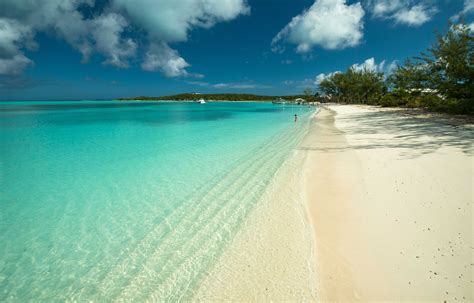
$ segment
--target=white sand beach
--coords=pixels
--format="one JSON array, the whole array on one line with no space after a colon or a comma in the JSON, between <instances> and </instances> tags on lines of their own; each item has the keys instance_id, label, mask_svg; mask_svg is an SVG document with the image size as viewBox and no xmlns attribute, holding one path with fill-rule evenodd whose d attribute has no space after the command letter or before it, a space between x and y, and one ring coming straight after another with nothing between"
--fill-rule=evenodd
<instances>
[{"instance_id":1,"label":"white sand beach","mask_svg":"<svg viewBox=\"0 0 474 303\"><path fill-rule=\"evenodd\" d=\"M193 299L206 302L211 301L236 301L255 302L278 301L315 301L317 298L314 250L312 231L301 190L303 155L300 151L294 151L289 158L277 172L258 205L249 216L231 244L225 251L212 271L201 285Z\"/></svg>"},{"instance_id":2,"label":"white sand beach","mask_svg":"<svg viewBox=\"0 0 474 303\"><path fill-rule=\"evenodd\" d=\"M439 123L435 118L413 114L401 109L385 109L363 106L330 106L323 109L312 119L309 131L299 148L275 177L258 209L254 211L214 269L201 286L195 298L200 300L263 301L273 300L312 301L473 301L473 148L473 129L468 126L455 126Z\"/></svg>"},{"instance_id":3,"label":"white sand beach","mask_svg":"<svg viewBox=\"0 0 474 303\"><path fill-rule=\"evenodd\" d=\"M314 227L316 250L316 275L319 280L318 299L332 301L473 301L473 275L473 128L468 126L453 126L440 123L433 118L406 114L404 110L351 106L330 106L318 115L302 145L307 157L304 167L304 178L310 215Z\"/></svg>"}]
</instances>

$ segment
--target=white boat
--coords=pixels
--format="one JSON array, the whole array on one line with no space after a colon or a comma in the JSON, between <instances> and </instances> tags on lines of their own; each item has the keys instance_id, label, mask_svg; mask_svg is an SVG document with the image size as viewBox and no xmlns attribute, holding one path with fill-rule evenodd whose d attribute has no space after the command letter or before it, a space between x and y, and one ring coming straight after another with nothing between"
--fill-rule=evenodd
<instances>
[{"instance_id":1,"label":"white boat","mask_svg":"<svg viewBox=\"0 0 474 303\"><path fill-rule=\"evenodd\" d=\"M197 102L201 104L205 104L207 102L205 100L201 98L201 100L200 98Z\"/></svg>"}]
</instances>

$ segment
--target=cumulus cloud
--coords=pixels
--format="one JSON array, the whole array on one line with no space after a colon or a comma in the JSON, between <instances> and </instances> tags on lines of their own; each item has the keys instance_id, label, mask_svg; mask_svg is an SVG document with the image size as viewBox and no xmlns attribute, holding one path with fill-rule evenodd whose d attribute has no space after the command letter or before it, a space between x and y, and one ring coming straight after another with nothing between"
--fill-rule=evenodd
<instances>
[{"instance_id":1,"label":"cumulus cloud","mask_svg":"<svg viewBox=\"0 0 474 303\"><path fill-rule=\"evenodd\" d=\"M398 10L403 7L403 5L401 1L397 0L377 0L369 2L369 6L371 7L372 13L375 17L385 17L390 14L397 11Z\"/></svg>"},{"instance_id":2,"label":"cumulus cloud","mask_svg":"<svg viewBox=\"0 0 474 303\"><path fill-rule=\"evenodd\" d=\"M137 45L131 38L126 38L121 37L123 30L128 26L128 22L120 15L113 13L109 13L98 17L92 21L93 25L92 35L93 35L95 41L96 49L105 55L107 59L103 63L119 67L127 67L128 63L127 59L134 56L136 51Z\"/></svg>"},{"instance_id":3,"label":"cumulus cloud","mask_svg":"<svg viewBox=\"0 0 474 303\"><path fill-rule=\"evenodd\" d=\"M373 57L366 60L362 63L356 63L351 66L351 68L357 71L364 71L379 72L383 72L385 64L385 60L384 60L378 64L375 63L375 59Z\"/></svg>"},{"instance_id":4,"label":"cumulus cloud","mask_svg":"<svg viewBox=\"0 0 474 303\"><path fill-rule=\"evenodd\" d=\"M141 65L144 70L159 71L168 77L183 76L201 76L197 74L190 74L184 68L191 66L169 46L174 42L186 41L190 30L198 27L209 28L220 22L232 20L240 15L250 13L246 0L181 0L177 1L161 0L111 0L104 5L95 5L95 0L55 0L41 1L19 0L1 0L0 5L0 68L0 74L19 73L33 62L25 56L25 49L34 44L34 37L39 32L47 32L65 41L82 54L85 63L93 53L100 53L105 57L104 64L119 67L128 67L130 59L136 56L140 45L145 44L147 48ZM130 32L136 33L133 40Z\"/></svg>"},{"instance_id":5,"label":"cumulus cloud","mask_svg":"<svg viewBox=\"0 0 474 303\"><path fill-rule=\"evenodd\" d=\"M7 75L19 74L27 67L34 64L33 62L25 56L21 49L25 47L30 48L34 48L34 44L32 40L32 29L29 27L21 24L15 20L7 18L0 18L0 74Z\"/></svg>"},{"instance_id":6,"label":"cumulus cloud","mask_svg":"<svg viewBox=\"0 0 474 303\"><path fill-rule=\"evenodd\" d=\"M196 27L210 28L218 22L231 20L242 14L247 14L251 11L245 0L181 0L177 1L161 0L154 1L146 0L113 0L114 8L128 15L134 22L145 30L152 38L168 42L186 41L190 30Z\"/></svg>"},{"instance_id":7,"label":"cumulus cloud","mask_svg":"<svg viewBox=\"0 0 474 303\"><path fill-rule=\"evenodd\" d=\"M124 49L121 43L123 42L130 47L134 48L129 41L123 41L117 37L122 31L126 23L115 15L101 15L93 19L86 19L79 9L82 6L90 6L94 4L89 0L58 0L38 1L16 0L5 0L0 3L0 18L7 18L15 21L15 28L18 30L27 28L30 35L17 43L22 44L28 42L27 38L33 40L35 35L39 32L44 32L53 34L58 38L64 40L83 55L82 62L87 62L91 54L95 51L102 53L107 57L107 63L119 66L125 65L125 63L119 61L124 53ZM22 54L22 47L19 47L17 53ZM115 24L111 23L116 20ZM95 37L94 41L91 37Z\"/></svg>"},{"instance_id":8,"label":"cumulus cloud","mask_svg":"<svg viewBox=\"0 0 474 303\"><path fill-rule=\"evenodd\" d=\"M297 52L302 53L307 53L315 46L319 46L326 49L339 49L356 46L361 42L363 35L363 17L365 13L360 3L348 5L345 0L316 0L311 7L295 17L275 36L272 42L272 48L275 52L281 50L280 42L285 41L297 45Z\"/></svg>"},{"instance_id":9,"label":"cumulus cloud","mask_svg":"<svg viewBox=\"0 0 474 303\"><path fill-rule=\"evenodd\" d=\"M412 26L418 26L423 24L431 20L433 16L437 13L437 8L429 8L423 5L416 5L409 8L405 8L398 11L394 13L393 17L397 23L404 24Z\"/></svg>"},{"instance_id":10,"label":"cumulus cloud","mask_svg":"<svg viewBox=\"0 0 474 303\"><path fill-rule=\"evenodd\" d=\"M356 63L351 66L352 69L356 71L367 71L374 72L383 73L386 75L390 75L397 67L397 61L392 61L391 63L387 64L386 60L382 60L381 62L377 64L375 59L376 58L372 57L367 59L364 62L360 63Z\"/></svg>"},{"instance_id":11,"label":"cumulus cloud","mask_svg":"<svg viewBox=\"0 0 474 303\"><path fill-rule=\"evenodd\" d=\"M17 54L10 58L0 58L0 74L9 75L13 75L21 73L25 68L33 64L32 60L26 57L22 54Z\"/></svg>"},{"instance_id":12,"label":"cumulus cloud","mask_svg":"<svg viewBox=\"0 0 474 303\"><path fill-rule=\"evenodd\" d=\"M427 22L432 19L434 15L438 12L438 8L429 1L399 0L372 0L368 2L368 6L372 14L375 18L387 19L391 19L397 24L402 24L410 26L419 26Z\"/></svg>"},{"instance_id":13,"label":"cumulus cloud","mask_svg":"<svg viewBox=\"0 0 474 303\"><path fill-rule=\"evenodd\" d=\"M181 57L179 55L177 51L172 49L165 43L158 44L152 44L149 49L145 56L145 59L141 66L144 70L149 71L161 71L164 75L170 77L185 76L189 73L184 69L190 65Z\"/></svg>"},{"instance_id":14,"label":"cumulus cloud","mask_svg":"<svg viewBox=\"0 0 474 303\"><path fill-rule=\"evenodd\" d=\"M384 73L385 75L389 75L396 69L397 65L397 61L393 61L387 65L386 60L382 60L379 64L377 64L375 58L372 57L367 59L361 63L356 63L351 65L351 68L357 71L366 71ZM336 71L329 73L321 73L315 77L314 82L315 85L319 85L323 80L327 79L340 72L341 71Z\"/></svg>"},{"instance_id":15,"label":"cumulus cloud","mask_svg":"<svg viewBox=\"0 0 474 303\"><path fill-rule=\"evenodd\" d=\"M78 8L83 5L91 5L90 0L58 0L38 1L16 0L4 0L0 2L0 17L11 18L15 20L22 26L30 28L33 36L38 32L49 32L64 40L83 54L83 61L87 61L92 51L92 47L88 37L90 26L88 20L84 19L83 15L79 12Z\"/></svg>"},{"instance_id":16,"label":"cumulus cloud","mask_svg":"<svg viewBox=\"0 0 474 303\"><path fill-rule=\"evenodd\" d=\"M141 65L144 70L151 71L160 71L166 76L170 77L185 76L193 76L200 79L203 75L187 73L186 69L190 65L184 58L180 57L177 51L170 48L169 43L187 41L189 31L196 27L209 28L213 26L218 22L227 21L231 20L242 14L247 14L251 11L245 0L189 0L171 1L159 0L155 1L145 0L114 0L113 4L113 8L117 11L124 14L135 24L147 33L150 44L148 50L145 55L144 61Z\"/></svg>"},{"instance_id":17,"label":"cumulus cloud","mask_svg":"<svg viewBox=\"0 0 474 303\"><path fill-rule=\"evenodd\" d=\"M315 85L319 85L322 81L333 76L334 75L338 73L340 73L340 71L336 71L327 74L323 73L320 74L315 77L314 82Z\"/></svg>"}]
</instances>

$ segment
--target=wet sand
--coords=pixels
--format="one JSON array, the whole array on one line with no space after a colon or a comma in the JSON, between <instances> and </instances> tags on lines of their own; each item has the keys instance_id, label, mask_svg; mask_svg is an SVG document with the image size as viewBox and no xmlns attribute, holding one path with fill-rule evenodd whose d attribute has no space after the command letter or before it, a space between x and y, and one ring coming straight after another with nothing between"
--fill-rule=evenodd
<instances>
[{"instance_id":1,"label":"wet sand","mask_svg":"<svg viewBox=\"0 0 474 303\"><path fill-rule=\"evenodd\" d=\"M308 220L306 208L303 202L301 187L301 168L304 160L302 152L294 151L289 158L278 171L269 185L263 197L244 224L231 244L220 258L216 265L193 296L193 300L208 302L221 302L225 301L246 302L267 302L271 301L288 302L305 302L317 300L312 229Z\"/></svg>"}]
</instances>

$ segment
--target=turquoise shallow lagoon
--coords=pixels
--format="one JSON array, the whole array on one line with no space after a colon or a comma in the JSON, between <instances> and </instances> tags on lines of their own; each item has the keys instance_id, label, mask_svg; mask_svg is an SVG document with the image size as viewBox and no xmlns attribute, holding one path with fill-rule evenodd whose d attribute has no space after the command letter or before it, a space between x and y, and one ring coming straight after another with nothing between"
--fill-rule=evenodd
<instances>
[{"instance_id":1,"label":"turquoise shallow lagoon","mask_svg":"<svg viewBox=\"0 0 474 303\"><path fill-rule=\"evenodd\" d=\"M53 102L0 102L0 301L127 300L142 301L152 298L173 301L189 297L217 261L241 225L259 200L273 176L304 135L314 108L263 103L218 102L203 104L179 102L57 101ZM295 112L299 117L298 123L292 122Z\"/></svg>"}]
</instances>

